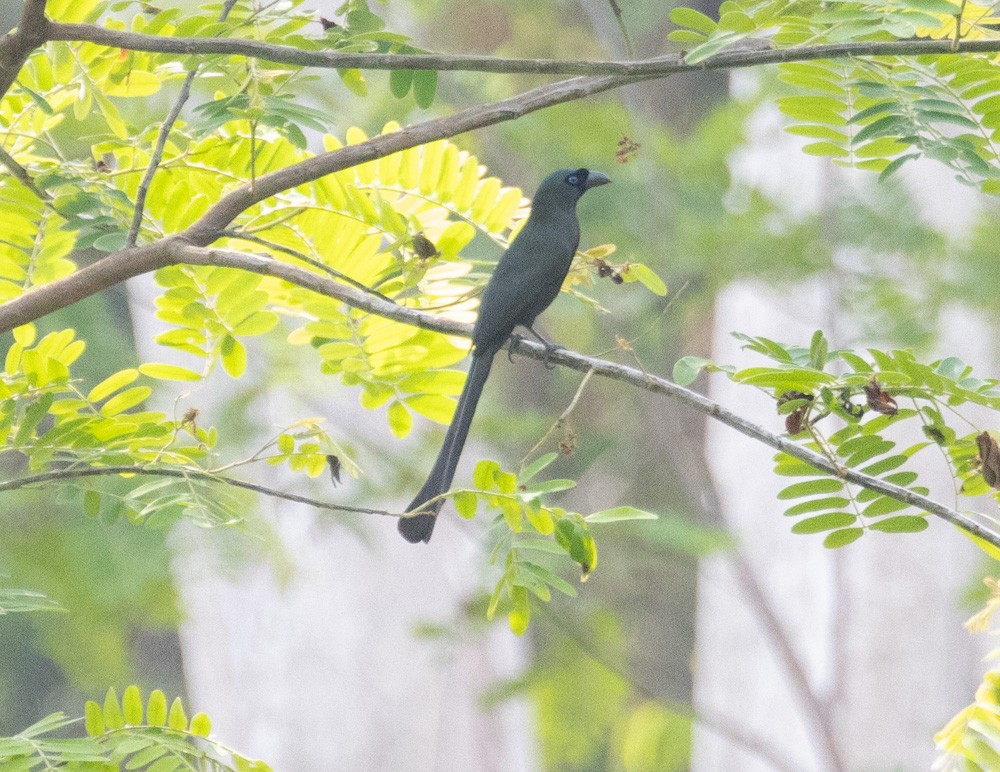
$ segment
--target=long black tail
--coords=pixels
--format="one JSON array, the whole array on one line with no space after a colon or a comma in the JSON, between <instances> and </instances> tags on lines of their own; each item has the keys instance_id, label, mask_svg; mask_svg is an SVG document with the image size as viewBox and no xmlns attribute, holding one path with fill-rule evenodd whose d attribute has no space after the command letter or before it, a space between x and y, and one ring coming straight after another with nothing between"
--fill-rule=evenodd
<instances>
[{"instance_id":1,"label":"long black tail","mask_svg":"<svg viewBox=\"0 0 1000 772\"><path fill-rule=\"evenodd\" d=\"M472 361L457 408L434 466L420 491L407 508L408 513L419 511L419 514L399 519L398 530L406 540L412 543L429 542L443 499L435 498L449 490L462 452L478 401L489 374L496 349L480 351L476 349L473 354Z\"/></svg>"}]
</instances>

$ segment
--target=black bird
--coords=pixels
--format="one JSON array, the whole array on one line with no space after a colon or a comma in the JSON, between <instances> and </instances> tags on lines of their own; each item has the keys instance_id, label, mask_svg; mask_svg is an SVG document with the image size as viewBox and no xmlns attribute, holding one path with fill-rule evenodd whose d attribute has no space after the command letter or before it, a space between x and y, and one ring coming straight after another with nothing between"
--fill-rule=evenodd
<instances>
[{"instance_id":1,"label":"black bird","mask_svg":"<svg viewBox=\"0 0 1000 772\"><path fill-rule=\"evenodd\" d=\"M429 542L443 499L438 497L450 488L479 398L490 371L493 358L519 324L548 345L532 328L535 319L558 295L579 244L580 228L576 213L576 203L588 189L609 183L610 179L602 173L580 168L559 170L545 178L536 192L527 223L501 258L484 291L473 335L472 363L452 421L434 466L422 488L406 511L413 514L400 518L397 529L411 543Z\"/></svg>"}]
</instances>

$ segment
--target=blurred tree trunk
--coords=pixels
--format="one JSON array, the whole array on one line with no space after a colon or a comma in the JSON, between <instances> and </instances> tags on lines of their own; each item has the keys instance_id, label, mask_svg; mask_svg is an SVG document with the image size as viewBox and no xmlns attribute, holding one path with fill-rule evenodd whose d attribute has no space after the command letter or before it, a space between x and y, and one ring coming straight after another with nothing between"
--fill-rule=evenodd
<instances>
[{"instance_id":1,"label":"blurred tree trunk","mask_svg":"<svg viewBox=\"0 0 1000 772\"><path fill-rule=\"evenodd\" d=\"M819 714L808 706L755 603L725 556L704 561L699 579L695 688L695 708L706 713L724 712L742 729L754 732L802 771L838 769L821 740L820 721L827 721L844 769L926 770L934 757L932 736L972 695L981 675L981 642L971 639L961 625L968 613L958 608L962 591L970 586L982 557L978 550L951 527L932 518L930 530L916 536L869 533L858 542L835 552L822 548L822 536L793 536L776 493L790 481L772 475L772 451L717 423L708 422L706 454L724 520L738 536L743 553L819 703ZM750 365L730 330L807 344L814 329L821 327L834 336L833 345L851 345L833 286L817 281L784 294L753 282L731 286L717 298L713 359ZM705 727L698 727L692 769L698 770L738 769L749 772L774 768ZM742 415L778 431L782 424L771 399L718 377L712 381L711 396ZM964 332L941 340L936 350L982 363L989 354L969 350L974 341L988 338L968 334L975 322L958 310L956 323L941 327ZM781 155L772 147L757 149L768 166L796 163L795 183L800 196L822 198L797 147ZM929 455L922 476L933 491L950 490L950 481ZM941 180L937 182L933 206L942 207Z\"/></svg>"}]
</instances>

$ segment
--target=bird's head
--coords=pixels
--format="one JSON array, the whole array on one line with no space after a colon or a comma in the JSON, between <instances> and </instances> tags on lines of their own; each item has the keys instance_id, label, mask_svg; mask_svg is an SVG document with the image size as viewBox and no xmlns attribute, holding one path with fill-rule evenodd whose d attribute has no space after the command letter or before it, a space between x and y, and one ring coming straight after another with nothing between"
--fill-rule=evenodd
<instances>
[{"instance_id":1,"label":"bird's head","mask_svg":"<svg viewBox=\"0 0 1000 772\"><path fill-rule=\"evenodd\" d=\"M577 169L563 169L552 173L543 180L535 195L533 207L541 204L563 206L572 209L583 194L591 188L610 183L610 178L599 172L589 170L585 168Z\"/></svg>"}]
</instances>

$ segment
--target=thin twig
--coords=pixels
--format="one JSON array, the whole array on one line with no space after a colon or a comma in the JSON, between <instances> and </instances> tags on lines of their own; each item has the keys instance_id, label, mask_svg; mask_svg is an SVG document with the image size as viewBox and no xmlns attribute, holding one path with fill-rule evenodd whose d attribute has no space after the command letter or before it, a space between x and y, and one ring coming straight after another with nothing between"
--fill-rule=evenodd
<instances>
[{"instance_id":1,"label":"thin twig","mask_svg":"<svg viewBox=\"0 0 1000 772\"><path fill-rule=\"evenodd\" d=\"M183 107L189 98L192 85L197 75L198 66L196 65L189 70L181 87L179 94L166 118L161 125L153 152L137 191L133 218L126 242L127 247L134 246L137 242L147 195L155 174L162 160L166 144ZM238 0L227 0L218 18L220 22L225 21Z\"/></svg>"},{"instance_id":2,"label":"thin twig","mask_svg":"<svg viewBox=\"0 0 1000 772\"><path fill-rule=\"evenodd\" d=\"M265 486L215 474L209 471L201 471L192 469L162 468L133 465L75 468L51 471L5 481L0 484L0 492L6 492L30 486L56 481L79 478L116 475L132 475L196 479L223 484L248 490L267 496L304 504L320 509L330 511L396 517L400 515L383 510L332 504L311 498L269 488Z\"/></svg>"},{"instance_id":3,"label":"thin twig","mask_svg":"<svg viewBox=\"0 0 1000 772\"><path fill-rule=\"evenodd\" d=\"M133 217L126 243L128 247L132 247L136 244L144 212L146 198L154 177L162 161L166 143L184 105L189 98L192 84L197 74L197 68L188 71L176 100L160 128L155 146L148 165L137 190Z\"/></svg>"},{"instance_id":4,"label":"thin twig","mask_svg":"<svg viewBox=\"0 0 1000 772\"><path fill-rule=\"evenodd\" d=\"M345 282L362 291L389 302L394 302L389 297L337 270L303 253L268 240L236 229L229 229L220 234L228 238L250 242L287 255L303 262L327 274L337 280Z\"/></svg>"},{"instance_id":5,"label":"thin twig","mask_svg":"<svg viewBox=\"0 0 1000 772\"><path fill-rule=\"evenodd\" d=\"M577 405L585 388L594 372L589 369L585 374L568 406L550 427L537 443L529 450L521 460L520 465L523 469L525 463L545 442L556 430L562 427Z\"/></svg>"},{"instance_id":6,"label":"thin twig","mask_svg":"<svg viewBox=\"0 0 1000 772\"><path fill-rule=\"evenodd\" d=\"M616 0L608 0L612 12L615 17L620 30L630 59L635 59L635 51L626 25L624 21L622 10Z\"/></svg>"}]
</instances>

